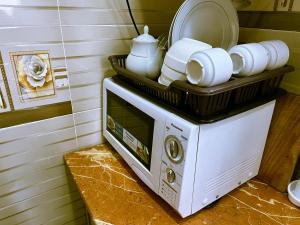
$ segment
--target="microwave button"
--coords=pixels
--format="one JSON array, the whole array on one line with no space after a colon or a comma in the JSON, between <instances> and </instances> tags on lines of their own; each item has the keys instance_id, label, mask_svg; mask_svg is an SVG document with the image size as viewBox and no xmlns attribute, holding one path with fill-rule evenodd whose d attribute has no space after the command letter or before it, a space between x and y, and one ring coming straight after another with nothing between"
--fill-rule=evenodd
<instances>
[{"instance_id":1,"label":"microwave button","mask_svg":"<svg viewBox=\"0 0 300 225\"><path fill-rule=\"evenodd\" d=\"M183 149L180 141L174 136L169 136L166 138L165 145L165 150L168 157L171 161L175 163L179 163L182 161L183 157Z\"/></svg>"},{"instance_id":2,"label":"microwave button","mask_svg":"<svg viewBox=\"0 0 300 225\"><path fill-rule=\"evenodd\" d=\"M167 175L167 181L172 184L174 183L176 179L176 175L174 171L172 169L168 168L167 169L166 171Z\"/></svg>"}]
</instances>

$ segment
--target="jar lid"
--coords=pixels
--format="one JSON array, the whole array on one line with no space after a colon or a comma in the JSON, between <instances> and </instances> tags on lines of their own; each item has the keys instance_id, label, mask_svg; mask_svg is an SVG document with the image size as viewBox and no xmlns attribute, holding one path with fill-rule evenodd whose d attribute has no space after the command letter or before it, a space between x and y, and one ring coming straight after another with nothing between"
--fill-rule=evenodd
<instances>
[{"instance_id":1,"label":"jar lid","mask_svg":"<svg viewBox=\"0 0 300 225\"><path fill-rule=\"evenodd\" d=\"M141 35L134 39L135 41L142 42L147 42L152 43L158 41L151 35L149 35L149 28L146 24L146 26L144 26L144 34Z\"/></svg>"}]
</instances>

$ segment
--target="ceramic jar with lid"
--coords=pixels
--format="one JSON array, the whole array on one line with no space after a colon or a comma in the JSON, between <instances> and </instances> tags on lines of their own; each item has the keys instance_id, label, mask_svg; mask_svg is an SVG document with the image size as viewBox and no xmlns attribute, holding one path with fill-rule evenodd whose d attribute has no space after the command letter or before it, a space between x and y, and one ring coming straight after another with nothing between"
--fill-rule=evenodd
<instances>
[{"instance_id":1,"label":"ceramic jar with lid","mask_svg":"<svg viewBox=\"0 0 300 225\"><path fill-rule=\"evenodd\" d=\"M142 76L145 76L151 79L156 79L159 75L162 64L163 59L162 58L162 50L158 46L158 40L153 37L154 36L149 35L149 27L145 25L144 29L144 33L136 38L133 38L131 51L126 60L126 68L130 71Z\"/></svg>"}]
</instances>

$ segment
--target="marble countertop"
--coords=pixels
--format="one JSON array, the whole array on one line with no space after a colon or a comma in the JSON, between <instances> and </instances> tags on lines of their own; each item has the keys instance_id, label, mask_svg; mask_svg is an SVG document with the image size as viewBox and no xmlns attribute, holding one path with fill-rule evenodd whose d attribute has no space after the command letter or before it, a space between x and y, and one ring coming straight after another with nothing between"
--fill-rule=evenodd
<instances>
[{"instance_id":1,"label":"marble countertop","mask_svg":"<svg viewBox=\"0 0 300 225\"><path fill-rule=\"evenodd\" d=\"M177 224L188 225L246 225L244 224L257 225L279 224L286 225L300 225L300 209L290 203L287 196L275 190L266 184L256 180L252 180L222 198L212 208L202 210L188 218L182 219L170 206L143 184L111 146L107 145L103 145L76 152L65 154L65 160L66 164L80 192L90 214L96 224L135 225L173 225Z\"/></svg>"}]
</instances>

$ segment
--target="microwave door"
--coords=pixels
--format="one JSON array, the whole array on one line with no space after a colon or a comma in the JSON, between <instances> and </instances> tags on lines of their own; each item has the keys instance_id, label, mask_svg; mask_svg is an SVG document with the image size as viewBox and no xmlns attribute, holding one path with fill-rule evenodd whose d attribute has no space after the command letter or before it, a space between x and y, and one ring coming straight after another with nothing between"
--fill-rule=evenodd
<instances>
[{"instance_id":1,"label":"microwave door","mask_svg":"<svg viewBox=\"0 0 300 225\"><path fill-rule=\"evenodd\" d=\"M158 191L158 182L160 174L161 155L163 146L161 146L163 135L156 135L165 130L164 129L164 125L157 117L148 114L140 109L146 109L147 107L138 106L139 100L139 96L136 95L132 96L119 86L118 91L116 92L107 88L104 94L104 135L108 140L116 149L134 171L149 187L155 191ZM125 98L130 98L130 102Z\"/></svg>"},{"instance_id":2,"label":"microwave door","mask_svg":"<svg viewBox=\"0 0 300 225\"><path fill-rule=\"evenodd\" d=\"M153 138L154 124L155 120L138 109L111 92L107 92L107 112L106 116L107 122L106 130L108 130L121 144L127 148L129 152L134 155L139 162L144 165L144 167L150 170L151 163L152 147Z\"/></svg>"}]
</instances>

